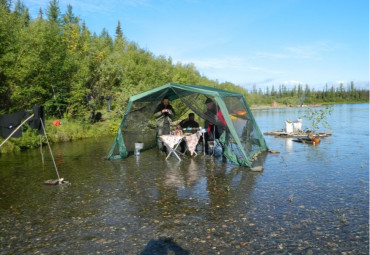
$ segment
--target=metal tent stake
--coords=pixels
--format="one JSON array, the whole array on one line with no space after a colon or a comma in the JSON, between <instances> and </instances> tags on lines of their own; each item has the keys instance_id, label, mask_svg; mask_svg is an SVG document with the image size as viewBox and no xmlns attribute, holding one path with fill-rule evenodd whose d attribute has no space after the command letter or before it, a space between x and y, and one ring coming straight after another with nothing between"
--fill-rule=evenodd
<instances>
[{"instance_id":1,"label":"metal tent stake","mask_svg":"<svg viewBox=\"0 0 370 255\"><path fill-rule=\"evenodd\" d=\"M59 183L60 182L64 181L62 180L61 180L59 175L55 161L53 155L48 139L47 135L42 119L40 118L41 123L46 139L49 149L52 159L57 175Z\"/></svg>"}]
</instances>

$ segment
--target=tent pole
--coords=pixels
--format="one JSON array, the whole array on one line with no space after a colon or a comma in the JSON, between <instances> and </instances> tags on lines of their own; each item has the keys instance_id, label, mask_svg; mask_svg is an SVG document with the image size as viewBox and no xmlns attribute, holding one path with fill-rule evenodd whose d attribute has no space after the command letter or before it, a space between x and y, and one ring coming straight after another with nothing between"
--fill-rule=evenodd
<instances>
[{"instance_id":1,"label":"tent pole","mask_svg":"<svg viewBox=\"0 0 370 255\"><path fill-rule=\"evenodd\" d=\"M205 148L205 133L203 133L203 147L202 145L203 149L203 154L206 155Z\"/></svg>"},{"instance_id":2,"label":"tent pole","mask_svg":"<svg viewBox=\"0 0 370 255\"><path fill-rule=\"evenodd\" d=\"M6 141L11 138L12 135L17 131L18 131L18 129L24 125L27 121L33 117L34 117L34 114L33 114L30 116L25 120L11 133L0 145L0 147L4 144L5 144Z\"/></svg>"}]
</instances>

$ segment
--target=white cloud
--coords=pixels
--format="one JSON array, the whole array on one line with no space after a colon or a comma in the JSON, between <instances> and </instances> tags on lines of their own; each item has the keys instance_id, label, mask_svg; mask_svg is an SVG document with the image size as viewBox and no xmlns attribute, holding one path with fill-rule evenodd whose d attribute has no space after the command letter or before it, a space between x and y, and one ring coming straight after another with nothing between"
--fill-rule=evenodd
<instances>
[{"instance_id":1,"label":"white cloud","mask_svg":"<svg viewBox=\"0 0 370 255\"><path fill-rule=\"evenodd\" d=\"M244 59L239 57L231 56L226 56L228 57L218 58L214 58L192 59L187 59L179 60L183 63L193 63L196 67L204 69L211 69L228 70L230 69L242 71L256 71L269 73L273 74L277 74L281 73L281 71L268 69L250 64Z\"/></svg>"},{"instance_id":2,"label":"white cloud","mask_svg":"<svg viewBox=\"0 0 370 255\"><path fill-rule=\"evenodd\" d=\"M281 47L281 52L274 52L262 51L254 53L259 57L262 57L274 59L305 59L318 60L322 58L323 54L333 51L342 47L340 44L333 43L328 41L316 41L318 42L313 42L309 44L295 45Z\"/></svg>"},{"instance_id":3,"label":"white cloud","mask_svg":"<svg viewBox=\"0 0 370 255\"><path fill-rule=\"evenodd\" d=\"M369 81L362 80L358 80L354 79L355 80L337 80L333 82L328 82L328 84L332 84L336 87L342 84L345 86L350 85L352 81L353 82L355 87L358 88L365 89L369 89Z\"/></svg>"},{"instance_id":4,"label":"white cloud","mask_svg":"<svg viewBox=\"0 0 370 255\"><path fill-rule=\"evenodd\" d=\"M281 84L288 85L300 85L298 84L302 85L307 83L302 81L296 80L285 80L287 81L282 81Z\"/></svg>"},{"instance_id":5,"label":"white cloud","mask_svg":"<svg viewBox=\"0 0 370 255\"><path fill-rule=\"evenodd\" d=\"M263 80L258 81L248 82L244 82L242 85L246 86L255 85L267 84L271 83L276 79L272 78L268 78Z\"/></svg>"},{"instance_id":6,"label":"white cloud","mask_svg":"<svg viewBox=\"0 0 370 255\"><path fill-rule=\"evenodd\" d=\"M262 52L256 52L255 54L259 57L263 57L277 59L286 59L291 57L290 55L286 54L278 53Z\"/></svg>"},{"instance_id":7,"label":"white cloud","mask_svg":"<svg viewBox=\"0 0 370 255\"><path fill-rule=\"evenodd\" d=\"M355 80L353 81L356 88L370 89L369 85L369 81L365 81Z\"/></svg>"},{"instance_id":8,"label":"white cloud","mask_svg":"<svg viewBox=\"0 0 370 255\"><path fill-rule=\"evenodd\" d=\"M334 83L338 85L343 84L344 85L350 82L347 81L345 80L338 80L334 82Z\"/></svg>"}]
</instances>

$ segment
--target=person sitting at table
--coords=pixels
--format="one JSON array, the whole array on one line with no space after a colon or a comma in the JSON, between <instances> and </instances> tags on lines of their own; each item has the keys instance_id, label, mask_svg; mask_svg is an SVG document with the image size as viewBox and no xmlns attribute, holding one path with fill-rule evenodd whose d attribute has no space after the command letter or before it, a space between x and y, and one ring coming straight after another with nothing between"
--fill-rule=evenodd
<instances>
[{"instance_id":1,"label":"person sitting at table","mask_svg":"<svg viewBox=\"0 0 370 255\"><path fill-rule=\"evenodd\" d=\"M167 151L163 143L159 137L162 135L166 135L170 134L170 124L172 120L172 119L175 115L175 112L172 106L170 105L169 100L167 96L165 96L162 101L156 108L154 112L154 116L156 120L157 132L157 138L158 148L163 152Z\"/></svg>"},{"instance_id":2,"label":"person sitting at table","mask_svg":"<svg viewBox=\"0 0 370 255\"><path fill-rule=\"evenodd\" d=\"M199 123L194 120L195 116L194 113L189 113L188 118L185 119L180 122L179 124L182 129L186 129L190 127L191 128L199 128ZM180 144L181 149L181 153L184 153L185 151L185 141L182 141Z\"/></svg>"},{"instance_id":3,"label":"person sitting at table","mask_svg":"<svg viewBox=\"0 0 370 255\"><path fill-rule=\"evenodd\" d=\"M193 113L189 113L187 118L181 121L180 124L181 128L189 128L187 127L194 128L199 128L199 123L194 120L195 118L195 114Z\"/></svg>"}]
</instances>

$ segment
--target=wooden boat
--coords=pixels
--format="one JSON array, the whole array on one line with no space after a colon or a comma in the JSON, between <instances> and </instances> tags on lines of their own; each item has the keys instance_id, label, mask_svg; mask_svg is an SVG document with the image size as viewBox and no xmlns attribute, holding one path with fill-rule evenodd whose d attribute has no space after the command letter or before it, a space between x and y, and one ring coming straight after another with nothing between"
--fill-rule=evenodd
<instances>
[{"instance_id":1,"label":"wooden boat","mask_svg":"<svg viewBox=\"0 0 370 255\"><path fill-rule=\"evenodd\" d=\"M306 144L313 144L313 141L309 138L297 138L299 139L295 139L292 141Z\"/></svg>"},{"instance_id":2,"label":"wooden boat","mask_svg":"<svg viewBox=\"0 0 370 255\"><path fill-rule=\"evenodd\" d=\"M307 144L318 145L320 143L320 139L316 138L313 139L309 138L300 138L292 140L295 142L304 143L302 144Z\"/></svg>"}]
</instances>

